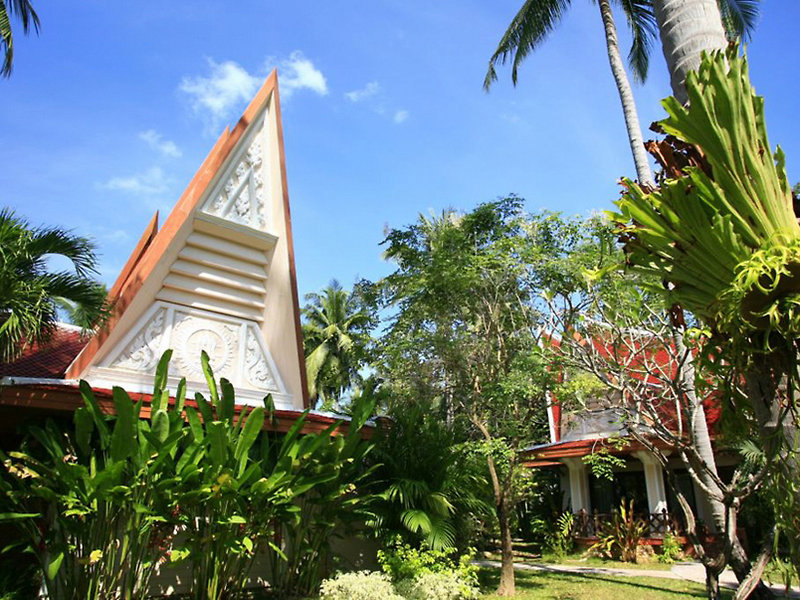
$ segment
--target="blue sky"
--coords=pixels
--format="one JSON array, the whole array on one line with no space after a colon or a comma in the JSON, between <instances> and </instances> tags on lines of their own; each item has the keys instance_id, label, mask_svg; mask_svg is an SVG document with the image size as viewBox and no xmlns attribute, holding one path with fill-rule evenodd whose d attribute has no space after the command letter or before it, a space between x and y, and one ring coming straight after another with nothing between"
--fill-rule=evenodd
<instances>
[{"instance_id":1,"label":"blue sky","mask_svg":"<svg viewBox=\"0 0 800 600\"><path fill-rule=\"evenodd\" d=\"M273 65L279 68L288 176L300 293L317 290L335 276L348 286L358 277L377 278L389 272L379 246L386 228L411 224L419 214L451 207L467 209L511 192L526 198L528 210L550 209L571 214L607 209L618 195L617 178L634 174L617 95L608 66L599 12L591 0L576 0L552 38L524 63L515 89L505 68L489 95L481 89L487 61L520 1L418 0L327 2L132 2L39 0L34 3L42 22L41 36L23 37L17 26L15 69L11 79L0 81L0 205L8 205L35 224L61 225L95 239L101 256L101 277L111 284L153 212L159 208L165 217L226 123L233 123ZM752 80L765 99L771 143L784 146L791 183L800 180L800 123L798 112L800 57L795 44L800 5L796 0L764 0L761 22L749 47ZM649 83L634 90L643 125L664 116L658 101L670 92L659 46L652 57ZM618 18L625 50L629 41Z\"/></svg>"}]
</instances>

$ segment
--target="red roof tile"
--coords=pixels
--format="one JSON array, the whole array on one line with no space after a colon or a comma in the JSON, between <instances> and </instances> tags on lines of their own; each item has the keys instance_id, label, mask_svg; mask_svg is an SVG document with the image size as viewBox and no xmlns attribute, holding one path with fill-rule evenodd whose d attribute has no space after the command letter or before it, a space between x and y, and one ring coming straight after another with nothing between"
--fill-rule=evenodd
<instances>
[{"instance_id":1,"label":"red roof tile","mask_svg":"<svg viewBox=\"0 0 800 600\"><path fill-rule=\"evenodd\" d=\"M21 357L10 363L0 364L0 377L10 376L55 379L62 379L68 366L89 341L89 336L82 336L80 330L71 327L67 328L58 327L48 343L40 346L35 344L27 348Z\"/></svg>"}]
</instances>

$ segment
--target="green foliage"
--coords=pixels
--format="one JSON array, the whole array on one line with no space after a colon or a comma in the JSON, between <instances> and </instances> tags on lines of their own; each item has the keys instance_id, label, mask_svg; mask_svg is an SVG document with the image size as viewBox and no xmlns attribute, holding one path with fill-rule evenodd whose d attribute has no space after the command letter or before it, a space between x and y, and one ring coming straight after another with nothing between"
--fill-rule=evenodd
<instances>
[{"instance_id":1,"label":"green foliage","mask_svg":"<svg viewBox=\"0 0 800 600\"><path fill-rule=\"evenodd\" d=\"M437 416L435 411L428 403L418 402L402 408L395 407L389 415L390 420L380 426L375 437L376 446L372 459L381 465L375 475L379 485L385 487L375 508L376 516L374 523L379 538L389 540L399 535L413 544L421 542L435 550L453 546L469 537L468 527L477 518L483 518L492 512L492 507L480 496L479 491L486 488L485 463L481 458L470 456L467 445L458 442L458 434Z\"/></svg>"},{"instance_id":2,"label":"green foliage","mask_svg":"<svg viewBox=\"0 0 800 600\"><path fill-rule=\"evenodd\" d=\"M363 305L359 293L344 291L338 281L332 280L330 284L319 293L306 294L306 303L302 311L304 348L310 397L327 410L337 409L344 393L362 382L359 369L366 363L366 352L371 339L369 333L374 324L374 319Z\"/></svg>"},{"instance_id":3,"label":"green foliage","mask_svg":"<svg viewBox=\"0 0 800 600\"><path fill-rule=\"evenodd\" d=\"M434 550L423 548L415 548L397 539L391 546L378 552L378 560L384 572L388 574L394 582L408 579L412 579L422 574L429 573L455 573L467 581L474 581L478 568L470 564L475 552L471 550L459 556L456 548L448 548L440 550Z\"/></svg>"},{"instance_id":4,"label":"green foliage","mask_svg":"<svg viewBox=\"0 0 800 600\"><path fill-rule=\"evenodd\" d=\"M632 499L626 507L624 499L619 508L612 513L612 517L610 522L603 523L597 535L599 541L591 546L590 550L599 552L603 557L621 560L625 562L637 562L637 550L641 539L648 530L648 524L634 515L634 503Z\"/></svg>"},{"instance_id":5,"label":"green foliage","mask_svg":"<svg viewBox=\"0 0 800 600\"><path fill-rule=\"evenodd\" d=\"M574 515L570 512L564 512L558 518L555 523L555 528L552 532L550 538L550 550L558 557L564 557L573 551L575 544L572 532L574 521Z\"/></svg>"},{"instance_id":6,"label":"green foliage","mask_svg":"<svg viewBox=\"0 0 800 600\"><path fill-rule=\"evenodd\" d=\"M670 564L680 559L683 555L683 553L681 545L673 534L668 532L664 534L661 548L661 552L657 556L657 560L662 563Z\"/></svg>"},{"instance_id":7,"label":"green foliage","mask_svg":"<svg viewBox=\"0 0 800 600\"><path fill-rule=\"evenodd\" d=\"M0 361L10 361L19 356L28 344L46 342L54 331L59 301L64 300L76 307L76 314L82 315L83 321L75 324L88 328L102 321L108 314L105 289L91 278L96 274L96 258L93 245L90 241L59 228L33 228L25 221L6 208L0 211ZM73 269L53 272L48 269L47 259L51 255L60 255L70 262ZM0 23L2 20L2 3L0 3Z\"/></svg>"},{"instance_id":8,"label":"green foliage","mask_svg":"<svg viewBox=\"0 0 800 600\"><path fill-rule=\"evenodd\" d=\"M446 572L432 572L422 573L413 578L399 582L396 587L401 596L409 600L474 600L480 597L480 593L477 583L477 576L475 575L472 580L466 580L459 574L452 571Z\"/></svg>"},{"instance_id":9,"label":"green foliage","mask_svg":"<svg viewBox=\"0 0 800 600\"><path fill-rule=\"evenodd\" d=\"M287 453L292 459L291 464L302 478L293 490L295 509L294 518L282 522L280 531L286 541L284 549L287 559L284 563L274 556L272 562L274 568L271 584L274 589L285 594L310 594L318 587L330 559L332 541L362 528L364 523L374 518L373 506L378 497L372 492L371 477L378 465L368 466L368 458L374 447L373 443L362 438L362 429L373 413L375 397L364 395L353 400L350 406L350 418L346 432L340 435L330 435L334 430L344 424L338 422L318 434L307 434L293 442Z\"/></svg>"},{"instance_id":10,"label":"green foliage","mask_svg":"<svg viewBox=\"0 0 800 600\"><path fill-rule=\"evenodd\" d=\"M10 452L3 457L6 473L2 481L5 510L2 519L17 525L27 546L36 556L45 574L44 584L52 598L93 598L110 594L118 589L129 598L144 597L154 565L165 556L163 540L166 505L164 492L177 484L174 475L166 466L173 458L184 435L181 418L177 414L166 416L163 376L155 379L153 414L165 416L164 435L153 434L156 417L140 420L141 402L135 404L121 388L113 388L113 400L117 414L114 418L103 414L89 385L81 381L81 391L85 405L76 411L74 431L64 431L53 421L30 429L28 440L19 452ZM168 351L159 364L159 373L165 373L170 355Z\"/></svg>"},{"instance_id":11,"label":"green foliage","mask_svg":"<svg viewBox=\"0 0 800 600\"><path fill-rule=\"evenodd\" d=\"M3 64L0 68L0 77L10 77L13 67L14 45L11 24L11 17L16 14L22 25L23 32L27 34L32 26L37 35L40 27L40 22L38 16L34 10L30 0L12 0L0 2L0 49L4 54Z\"/></svg>"},{"instance_id":12,"label":"green foliage","mask_svg":"<svg viewBox=\"0 0 800 600\"><path fill-rule=\"evenodd\" d=\"M589 467L593 475L599 479L605 479L613 482L614 478L614 469L620 469L625 468L626 464L624 459L618 456L611 454L606 448L602 448L583 457L582 461Z\"/></svg>"},{"instance_id":13,"label":"green foliage","mask_svg":"<svg viewBox=\"0 0 800 600\"><path fill-rule=\"evenodd\" d=\"M272 587L304 593L316 589L334 530L353 520L365 520L361 504L370 498L355 487L370 472L361 465L372 444L361 439L360 430L373 410L369 401L356 404L347 434L335 435L339 421L319 433L300 435L307 415L303 413L284 437L261 433L272 403L266 398L266 407L236 409L234 389L226 379L216 380L205 352L200 357L211 397L195 395L196 408L185 403L185 381L181 381L172 403L166 388L170 351L158 362L149 418L141 418L142 401L134 404L122 388L113 388L114 415L105 415L87 382L80 382L85 405L76 411L73 430L62 430L53 422L32 429L23 450L3 456L6 473L1 482L5 511L0 518L17 526L42 566L49 595L56 598L145 597L157 562L190 564L192 597L210 600L234 596L244 588L257 555L266 554L275 570Z\"/></svg>"},{"instance_id":14,"label":"green foliage","mask_svg":"<svg viewBox=\"0 0 800 600\"><path fill-rule=\"evenodd\" d=\"M320 600L403 600L403 597L396 593L391 581L384 573L362 571L349 573L339 573L333 578L323 581L320 588Z\"/></svg>"},{"instance_id":15,"label":"green foliage","mask_svg":"<svg viewBox=\"0 0 800 600\"><path fill-rule=\"evenodd\" d=\"M749 80L746 61L733 48L725 55L717 53L704 59L698 72L688 75L686 85L690 100L688 107L669 97L662 103L670 116L658 125L679 141L702 149L702 159L690 154L685 160L689 165L677 178L664 180L659 190L647 193L632 182L626 182L627 192L617 204L621 212L613 216L622 226L630 265L669 283L669 303L678 303L712 326L739 338L758 328L793 337L796 324L778 308L800 293L792 281L794 265L800 263L799 247L794 244L800 234L792 204L792 196L780 147L772 157L765 125L763 99L755 95Z\"/></svg>"}]
</instances>

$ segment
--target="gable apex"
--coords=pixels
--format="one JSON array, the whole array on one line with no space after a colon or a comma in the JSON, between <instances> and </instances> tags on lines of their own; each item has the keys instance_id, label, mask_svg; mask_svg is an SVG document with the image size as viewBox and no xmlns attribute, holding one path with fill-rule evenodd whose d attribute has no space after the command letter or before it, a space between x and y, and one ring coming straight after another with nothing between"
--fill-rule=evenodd
<instances>
[{"instance_id":1,"label":"gable apex","mask_svg":"<svg viewBox=\"0 0 800 600\"><path fill-rule=\"evenodd\" d=\"M95 386L123 385L132 392L146 392L152 389L154 363L167 348L173 349L170 384L185 376L190 390L201 391L205 385L200 368L200 351L206 350L217 375L229 378L244 403L258 403L267 392L273 394L278 408L295 409L307 406L306 385L278 95L277 73L273 71L232 130L224 131L167 218L161 230L157 230L157 220L152 221L112 289L115 309L107 326L96 334L67 370L67 377L83 378Z\"/></svg>"}]
</instances>

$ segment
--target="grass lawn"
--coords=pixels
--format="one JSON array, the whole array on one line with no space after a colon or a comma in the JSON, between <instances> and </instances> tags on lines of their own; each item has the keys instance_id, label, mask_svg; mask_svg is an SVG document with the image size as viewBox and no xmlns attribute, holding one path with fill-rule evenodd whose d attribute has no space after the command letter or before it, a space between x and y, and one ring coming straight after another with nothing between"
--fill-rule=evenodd
<instances>
[{"instance_id":1,"label":"grass lawn","mask_svg":"<svg viewBox=\"0 0 800 600\"><path fill-rule=\"evenodd\" d=\"M644 577L623 577L613 578L602 575L590 575L544 572L526 572L516 571L516 598L520 600L579 600L583 599L600 600L618 600L625 599L648 600L677 600L681 598L705 598L705 589L701 585L679 580ZM499 581L499 569L482 569L479 574L483 590L496 588ZM491 593L483 596L484 600L501 598ZM723 598L732 598L731 592L723 591Z\"/></svg>"}]
</instances>

